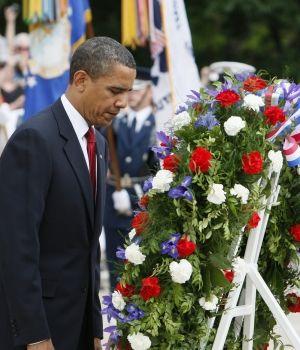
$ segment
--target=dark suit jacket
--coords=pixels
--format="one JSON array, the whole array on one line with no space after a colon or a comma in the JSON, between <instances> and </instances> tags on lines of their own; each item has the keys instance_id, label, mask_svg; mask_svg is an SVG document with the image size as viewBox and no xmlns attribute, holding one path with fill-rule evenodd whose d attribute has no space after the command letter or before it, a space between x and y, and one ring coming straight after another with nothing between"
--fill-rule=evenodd
<instances>
[{"instance_id":1,"label":"dark suit jacket","mask_svg":"<svg viewBox=\"0 0 300 350\"><path fill-rule=\"evenodd\" d=\"M56 350L76 350L85 309L93 324L92 336L102 338L102 321L98 294L100 282L100 257L99 238L103 218L105 183L107 168L107 148L105 139L97 131L97 196L95 204L92 197L92 186L83 153L74 130L60 100L21 126L10 139L0 159L0 350L24 349L26 344L49 338L53 341Z\"/></svg>"}]
</instances>

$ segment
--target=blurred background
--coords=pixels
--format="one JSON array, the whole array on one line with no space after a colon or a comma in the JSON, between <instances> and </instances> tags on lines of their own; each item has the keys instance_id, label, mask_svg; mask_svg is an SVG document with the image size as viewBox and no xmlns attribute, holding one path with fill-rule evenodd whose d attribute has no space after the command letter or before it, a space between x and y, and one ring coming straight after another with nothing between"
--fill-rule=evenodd
<instances>
[{"instance_id":1,"label":"blurred background","mask_svg":"<svg viewBox=\"0 0 300 350\"><path fill-rule=\"evenodd\" d=\"M299 55L300 51L298 43L300 35L300 2L296 0L267 0L263 1L255 0L202 0L200 1L185 1L186 9L191 31L195 57L198 67L206 66L215 61L234 61L245 62L252 65L258 69L266 69L273 76L288 77L298 81L300 76L300 64ZM90 5L92 10L94 31L96 35L106 35L121 40L121 0L91 0ZM134 52L138 64L149 65L151 61L148 48L139 48ZM0 0L0 34L4 35L5 21L2 7L15 3L21 4L21 0L14 1ZM20 15L17 20L17 32L28 31Z\"/></svg>"}]
</instances>

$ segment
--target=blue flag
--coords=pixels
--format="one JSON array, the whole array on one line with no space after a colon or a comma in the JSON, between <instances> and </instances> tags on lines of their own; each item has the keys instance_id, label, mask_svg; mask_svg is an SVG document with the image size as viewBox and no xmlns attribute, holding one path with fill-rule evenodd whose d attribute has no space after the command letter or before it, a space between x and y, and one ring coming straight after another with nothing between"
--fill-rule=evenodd
<instances>
[{"instance_id":1,"label":"blue flag","mask_svg":"<svg viewBox=\"0 0 300 350\"><path fill-rule=\"evenodd\" d=\"M89 3L88 0L69 0L69 14L68 18L62 18L56 22L51 24L43 24L30 32L31 46L31 50L30 69L26 78L25 98L25 109L24 120L27 120L56 101L65 91L68 85L69 79L69 66L72 48L75 48L85 40L86 23L91 19Z\"/></svg>"}]
</instances>

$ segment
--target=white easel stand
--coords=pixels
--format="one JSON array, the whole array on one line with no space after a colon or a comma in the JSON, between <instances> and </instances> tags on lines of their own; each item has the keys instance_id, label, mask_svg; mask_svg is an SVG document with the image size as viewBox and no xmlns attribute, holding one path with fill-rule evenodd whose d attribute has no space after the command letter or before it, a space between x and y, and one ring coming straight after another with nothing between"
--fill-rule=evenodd
<instances>
[{"instance_id":1,"label":"white easel stand","mask_svg":"<svg viewBox=\"0 0 300 350\"><path fill-rule=\"evenodd\" d=\"M258 213L261 219L258 226L250 232L246 248L244 259L240 259L240 273L235 274L233 282L236 286L228 295L224 311L219 324L212 350L223 350L230 326L231 322L234 317L243 317L243 332L244 338L242 348L244 350L249 350L253 349L253 340L255 315L256 289L268 307L276 320L296 350L300 350L300 339L290 322L258 271L257 264L263 240L269 217L269 213L273 204L276 203L280 189L278 182L280 173L277 173L273 179L271 194L268 199L266 205L267 210L263 209ZM245 304L238 306L237 305L242 289L243 284L246 279L245 296Z\"/></svg>"}]
</instances>

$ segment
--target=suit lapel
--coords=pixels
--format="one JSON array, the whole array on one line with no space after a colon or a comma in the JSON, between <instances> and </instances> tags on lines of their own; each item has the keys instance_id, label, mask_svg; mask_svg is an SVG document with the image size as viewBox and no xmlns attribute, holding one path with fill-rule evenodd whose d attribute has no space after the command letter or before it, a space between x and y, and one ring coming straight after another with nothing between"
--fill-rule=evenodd
<instances>
[{"instance_id":1,"label":"suit lapel","mask_svg":"<svg viewBox=\"0 0 300 350\"><path fill-rule=\"evenodd\" d=\"M100 234L101 222L101 217L102 219L104 201L103 201L105 189L106 172L105 174L106 167L105 160L105 156L103 153L105 149L96 135L97 149L97 190L95 210L95 236L94 234L95 239L98 239Z\"/></svg>"},{"instance_id":2,"label":"suit lapel","mask_svg":"<svg viewBox=\"0 0 300 350\"><path fill-rule=\"evenodd\" d=\"M81 188L83 197L85 202L92 229L94 226L94 203L92 190L92 186L89 173L83 153L75 132L69 119L64 109L60 99L53 105L52 109L55 117L57 121L60 134L66 141L64 146L64 150L68 160L70 163L78 181Z\"/></svg>"}]
</instances>

